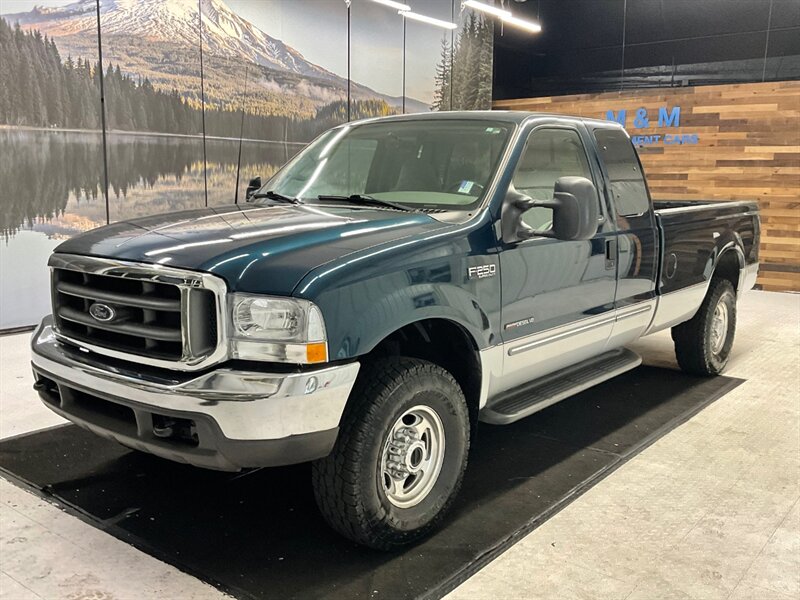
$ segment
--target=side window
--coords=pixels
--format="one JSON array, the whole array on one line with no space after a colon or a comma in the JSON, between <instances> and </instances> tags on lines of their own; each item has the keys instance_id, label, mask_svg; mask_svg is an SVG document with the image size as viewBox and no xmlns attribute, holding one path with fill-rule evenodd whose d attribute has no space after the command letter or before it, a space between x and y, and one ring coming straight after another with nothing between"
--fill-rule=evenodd
<instances>
[{"instance_id":1,"label":"side window","mask_svg":"<svg viewBox=\"0 0 800 600\"><path fill-rule=\"evenodd\" d=\"M610 187L617 212L620 216L630 216L642 214L649 210L649 203L645 181L631 141L621 130L599 129L594 131L599 153L608 174Z\"/></svg>"},{"instance_id":2,"label":"side window","mask_svg":"<svg viewBox=\"0 0 800 600\"><path fill-rule=\"evenodd\" d=\"M513 178L512 183L516 190L527 195L535 200L549 200L552 196L556 180L565 176L580 176L593 180L583 144L577 132L569 129L554 129L537 129L530 136ZM538 231L551 227L552 209L542 207L538 207L526 212L522 217L525 223Z\"/></svg>"}]
</instances>

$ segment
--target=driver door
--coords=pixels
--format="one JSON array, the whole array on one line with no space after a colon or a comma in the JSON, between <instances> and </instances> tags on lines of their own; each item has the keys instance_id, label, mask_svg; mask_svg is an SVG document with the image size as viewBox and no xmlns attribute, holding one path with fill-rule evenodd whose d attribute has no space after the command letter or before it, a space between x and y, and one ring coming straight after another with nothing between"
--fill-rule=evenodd
<instances>
[{"instance_id":1,"label":"driver door","mask_svg":"<svg viewBox=\"0 0 800 600\"><path fill-rule=\"evenodd\" d=\"M503 244L500 256L502 295L502 337L504 348L504 362L502 384L498 393L602 353L613 328L616 264L615 229L602 197L598 192L601 219L596 237L585 241L565 241L537 236L514 244ZM529 136L511 182L516 190L534 199L543 200L552 198L556 179L566 176L582 176L595 183L596 189L600 180L597 165L590 162L582 131L568 126L545 125L534 129ZM552 209L537 207L525 212L522 219L536 230L549 229L552 219Z\"/></svg>"}]
</instances>

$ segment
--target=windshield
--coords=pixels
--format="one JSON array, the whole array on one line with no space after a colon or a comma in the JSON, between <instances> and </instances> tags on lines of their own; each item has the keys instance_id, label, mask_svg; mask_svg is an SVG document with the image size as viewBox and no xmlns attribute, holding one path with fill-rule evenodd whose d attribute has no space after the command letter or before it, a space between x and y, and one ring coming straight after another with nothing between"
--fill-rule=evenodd
<instances>
[{"instance_id":1,"label":"windshield","mask_svg":"<svg viewBox=\"0 0 800 600\"><path fill-rule=\"evenodd\" d=\"M506 123L482 120L432 120L379 122L345 126L331 130L319 137L262 187L263 191L269 190L288 197L314 201L320 196L342 196L361 195L414 208L434 208L454 210L469 210L479 203L495 169L512 127Z\"/></svg>"}]
</instances>

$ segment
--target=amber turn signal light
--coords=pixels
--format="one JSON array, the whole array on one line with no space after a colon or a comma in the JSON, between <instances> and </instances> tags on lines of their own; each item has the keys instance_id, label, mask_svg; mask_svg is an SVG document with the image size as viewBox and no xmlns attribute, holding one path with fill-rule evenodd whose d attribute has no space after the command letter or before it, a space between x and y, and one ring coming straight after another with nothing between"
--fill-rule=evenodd
<instances>
[{"instance_id":1,"label":"amber turn signal light","mask_svg":"<svg viewBox=\"0 0 800 600\"><path fill-rule=\"evenodd\" d=\"M327 344L324 342L306 343L306 357L307 363L319 363L327 361Z\"/></svg>"}]
</instances>

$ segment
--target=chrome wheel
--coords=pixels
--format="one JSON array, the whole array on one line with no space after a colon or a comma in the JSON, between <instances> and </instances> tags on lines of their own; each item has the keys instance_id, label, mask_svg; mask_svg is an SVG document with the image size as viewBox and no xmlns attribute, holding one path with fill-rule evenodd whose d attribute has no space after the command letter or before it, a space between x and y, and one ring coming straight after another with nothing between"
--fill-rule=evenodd
<instances>
[{"instance_id":1,"label":"chrome wheel","mask_svg":"<svg viewBox=\"0 0 800 600\"><path fill-rule=\"evenodd\" d=\"M723 348L727 337L729 317L728 308L721 297L715 308L711 323L711 330L710 341L712 353L719 354Z\"/></svg>"},{"instance_id":2,"label":"chrome wheel","mask_svg":"<svg viewBox=\"0 0 800 600\"><path fill-rule=\"evenodd\" d=\"M381 481L385 495L391 504L399 508L410 508L421 502L430 492L437 480L444 460L445 446L444 428L438 414L429 406L417 405L404 412L391 428L383 449L381 461Z\"/></svg>"}]
</instances>

